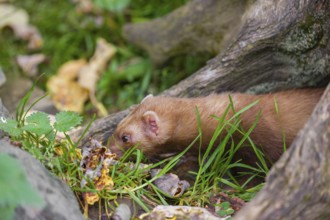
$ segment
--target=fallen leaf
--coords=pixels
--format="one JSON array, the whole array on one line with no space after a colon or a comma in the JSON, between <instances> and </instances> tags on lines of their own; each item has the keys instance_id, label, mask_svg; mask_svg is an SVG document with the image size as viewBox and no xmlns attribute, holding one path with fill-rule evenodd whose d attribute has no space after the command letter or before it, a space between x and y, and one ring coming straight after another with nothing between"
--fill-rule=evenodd
<instances>
[{"instance_id":1,"label":"fallen leaf","mask_svg":"<svg viewBox=\"0 0 330 220\"><path fill-rule=\"evenodd\" d=\"M84 88L88 89L90 92L94 93L95 91L96 84L101 75L105 69L106 65L116 52L116 47L111 44L105 41L105 40L101 38L97 40L97 42L96 49L93 56L92 57L89 61L87 65L81 69L79 73L79 77L78 81L80 85Z\"/></svg>"},{"instance_id":2,"label":"fallen leaf","mask_svg":"<svg viewBox=\"0 0 330 220\"><path fill-rule=\"evenodd\" d=\"M219 193L211 196L210 201L212 204L219 204L223 202L228 202L230 203L230 207L234 209L236 212L240 210L246 204L243 200L238 197L234 196L230 196L227 194L223 192L221 192ZM219 207L220 206L218 206L216 206L216 212Z\"/></svg>"},{"instance_id":3,"label":"fallen leaf","mask_svg":"<svg viewBox=\"0 0 330 220\"><path fill-rule=\"evenodd\" d=\"M1 29L8 26L17 25L28 25L29 21L29 16L25 10L21 9L19 9L11 5L7 4L0 4L0 13L1 17L0 22L0 29Z\"/></svg>"},{"instance_id":4,"label":"fallen leaf","mask_svg":"<svg viewBox=\"0 0 330 220\"><path fill-rule=\"evenodd\" d=\"M18 55L16 58L16 60L20 68L27 74L32 77L34 77L38 75L38 65L42 63L46 60L46 56L42 54L35 54L31 55Z\"/></svg>"},{"instance_id":5,"label":"fallen leaf","mask_svg":"<svg viewBox=\"0 0 330 220\"><path fill-rule=\"evenodd\" d=\"M94 180L102 175L102 169L106 169L111 165L118 163L115 159L116 155L112 153L109 149L104 146L99 142L97 140L91 139L90 142L90 146L84 148L82 154L82 159L80 163L80 167L81 169L84 173L86 178L85 179L89 179ZM88 183L84 180L81 183L81 187L85 186Z\"/></svg>"},{"instance_id":6,"label":"fallen leaf","mask_svg":"<svg viewBox=\"0 0 330 220\"><path fill-rule=\"evenodd\" d=\"M47 83L47 88L51 95L52 100L55 106L58 110L65 111L72 111L80 113L83 111L84 103L88 100L89 92L85 89L80 86L76 81L80 70L86 65L86 60L82 59L70 61L62 65L58 71L57 74L50 78Z\"/></svg>"},{"instance_id":7,"label":"fallen leaf","mask_svg":"<svg viewBox=\"0 0 330 220\"><path fill-rule=\"evenodd\" d=\"M17 38L28 41L28 49L34 50L37 49L41 48L43 44L43 40L40 33L39 33L38 29L33 26L29 25L15 25L17 24L9 26L13 29L13 30Z\"/></svg>"},{"instance_id":8,"label":"fallen leaf","mask_svg":"<svg viewBox=\"0 0 330 220\"><path fill-rule=\"evenodd\" d=\"M62 156L63 154L63 150L60 146L56 146L55 148L54 146L54 151L57 155Z\"/></svg>"},{"instance_id":9,"label":"fallen leaf","mask_svg":"<svg viewBox=\"0 0 330 220\"><path fill-rule=\"evenodd\" d=\"M108 176L109 170L109 166L117 162L113 159L117 156L111 153L109 149L104 146L99 142L93 139L90 141L91 145L83 149L82 158L80 165L81 168L84 173L84 178L81 182L81 187L83 187L87 184L87 180L92 181L94 184L95 188L99 191L106 189L109 190L113 189L114 185L112 178ZM100 199L97 193L92 192L88 192L83 195L87 203L92 205Z\"/></svg>"},{"instance_id":10,"label":"fallen leaf","mask_svg":"<svg viewBox=\"0 0 330 220\"><path fill-rule=\"evenodd\" d=\"M95 186L98 191L105 189L109 190L113 189L114 183L111 177L109 175L108 177L109 168L104 163L103 166L101 170L101 177L95 182Z\"/></svg>"},{"instance_id":11,"label":"fallen leaf","mask_svg":"<svg viewBox=\"0 0 330 220\"><path fill-rule=\"evenodd\" d=\"M95 96L95 89L97 82L104 71L106 67L106 65L116 52L116 47L111 44L105 41L105 40L101 38L97 40L96 49L93 56L90 60L88 64L80 70L79 74L78 83L84 88L89 90L90 99L93 105L97 108L99 112L102 116L106 116L107 114L106 108L104 107L102 103L98 102Z\"/></svg>"},{"instance_id":12,"label":"fallen leaf","mask_svg":"<svg viewBox=\"0 0 330 220\"><path fill-rule=\"evenodd\" d=\"M0 4L0 13L1 17L0 22L0 30L5 27L7 27L11 28L14 32L16 37L20 39L28 41L28 48L31 49L37 49L41 47L43 43L43 40L37 28L29 24L29 16L25 10L21 9L19 9L11 5L7 4Z\"/></svg>"},{"instance_id":13,"label":"fallen leaf","mask_svg":"<svg viewBox=\"0 0 330 220\"><path fill-rule=\"evenodd\" d=\"M109 60L113 57L116 52L116 48L112 44L108 43L103 39L98 39L96 49L92 57L87 64L85 60L80 60L70 61L62 65L57 74L50 79L47 84L55 106L60 110L68 110L82 113L84 104L90 97L92 103L99 111L101 115L107 115L107 111L102 104L98 102L95 96L95 90L96 84L100 77L100 76L104 71Z\"/></svg>"},{"instance_id":14,"label":"fallen leaf","mask_svg":"<svg viewBox=\"0 0 330 220\"><path fill-rule=\"evenodd\" d=\"M47 87L50 92L52 100L56 108L62 111L72 111L80 113L83 111L84 103L87 101L88 97L88 90L87 90L83 88L75 81L68 80L67 78L59 76L58 77L57 75L50 78L47 83Z\"/></svg>"},{"instance_id":15,"label":"fallen leaf","mask_svg":"<svg viewBox=\"0 0 330 220\"><path fill-rule=\"evenodd\" d=\"M99 196L95 193L90 192L86 192L82 194L84 195L83 196L85 200L89 205L93 205L95 202L99 201Z\"/></svg>"},{"instance_id":16,"label":"fallen leaf","mask_svg":"<svg viewBox=\"0 0 330 220\"><path fill-rule=\"evenodd\" d=\"M88 62L84 59L78 59L80 60L75 60L69 61L62 65L58 71L57 75L60 77L64 77L68 79L69 80L76 80L79 74L79 72L87 63Z\"/></svg>"},{"instance_id":17,"label":"fallen leaf","mask_svg":"<svg viewBox=\"0 0 330 220\"><path fill-rule=\"evenodd\" d=\"M178 197L182 196L186 189L187 190L190 186L190 184L185 180L180 180L178 176L174 174L170 173L169 173L161 176L154 181L155 185L160 189L165 192L169 195L177 198ZM162 169L152 169L151 172L151 177L153 177L157 175L161 170Z\"/></svg>"}]
</instances>

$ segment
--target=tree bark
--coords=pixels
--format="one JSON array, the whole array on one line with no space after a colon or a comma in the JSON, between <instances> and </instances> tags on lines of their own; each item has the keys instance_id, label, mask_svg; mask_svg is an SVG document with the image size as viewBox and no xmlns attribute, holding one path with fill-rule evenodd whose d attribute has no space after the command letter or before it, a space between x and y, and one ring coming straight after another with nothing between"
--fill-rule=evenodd
<instances>
[{"instance_id":1,"label":"tree bark","mask_svg":"<svg viewBox=\"0 0 330 220\"><path fill-rule=\"evenodd\" d=\"M241 22L241 17L251 1L247 0L193 0L166 16L147 22L135 24L129 24L124 27L123 34L126 39L131 42L148 51L154 62L160 64L164 62L169 58L178 54L197 52L208 52L214 54L218 54L221 49L225 47L228 42L232 40L231 37L238 32Z\"/></svg>"},{"instance_id":2,"label":"tree bark","mask_svg":"<svg viewBox=\"0 0 330 220\"><path fill-rule=\"evenodd\" d=\"M183 39L192 38L200 39L199 42L188 48L188 52L195 51L199 44L205 46L204 39L209 33L202 34L196 30L204 27L205 23L199 22L193 24L199 27L187 30L179 25L194 22L195 17L185 11L200 7L205 4L214 9L210 11L215 21L214 25L215 33L218 33L216 22L222 23L216 19L226 13L227 9L236 15L236 20L228 19L228 29L239 27L239 31L229 31L231 42L219 40L229 46L223 50L203 68L188 78L163 93L164 95L177 96L199 96L227 90L260 93L296 87L316 86L329 76L329 55L330 50L329 39L330 24L329 13L330 9L328 1L317 0L301 1L303 0L252 1L248 4L244 1L246 12L239 13L230 7L223 7L228 0L211 1L195 0L186 6L163 18L143 24L128 25L125 32L135 35L127 38L129 40L138 36L140 41L132 40L132 42L143 46L156 61L160 58L155 54L172 47L171 45L178 44L182 47L187 43L175 34L169 34L164 37L165 33L181 33ZM203 15L196 13L200 21L209 14L207 10ZM153 36L158 43L150 43ZM176 54L186 51L176 50ZM216 41L211 33L211 40ZM163 53L167 59L170 55ZM181 17L176 15L181 13Z\"/></svg>"}]
</instances>

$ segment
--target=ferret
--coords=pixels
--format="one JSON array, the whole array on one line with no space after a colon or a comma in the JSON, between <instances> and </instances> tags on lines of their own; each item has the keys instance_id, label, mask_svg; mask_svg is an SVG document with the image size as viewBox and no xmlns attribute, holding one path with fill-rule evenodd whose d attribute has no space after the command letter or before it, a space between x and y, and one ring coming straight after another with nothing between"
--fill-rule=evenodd
<instances>
[{"instance_id":1,"label":"ferret","mask_svg":"<svg viewBox=\"0 0 330 220\"><path fill-rule=\"evenodd\" d=\"M241 109L256 101L258 101L254 106L243 112L240 116L240 125L246 132L254 123L258 114L261 114L257 124L250 136L255 145L261 149L268 161L275 162L283 154L284 144L289 147L298 132L305 124L319 100L323 92L323 89L296 89L269 94L255 95L236 93L225 93L196 98L152 97L147 97L125 118L120 122L114 132L109 144L110 150L122 156L121 149L125 150L136 145L147 157L158 157L175 153L181 152L188 147L199 134L198 122L197 118L196 109L197 107L200 117L202 134L201 149L205 151L210 141L219 122L214 116L222 117L230 102L229 94L230 95L234 108L228 111L226 118L228 119ZM237 152L236 158L240 159L249 164L257 162L253 151L249 148L244 147ZM198 154L201 142L197 141L190 150L193 154ZM217 143L220 143L221 139L225 134L222 134ZM233 139L238 138L238 136L233 135Z\"/></svg>"}]
</instances>

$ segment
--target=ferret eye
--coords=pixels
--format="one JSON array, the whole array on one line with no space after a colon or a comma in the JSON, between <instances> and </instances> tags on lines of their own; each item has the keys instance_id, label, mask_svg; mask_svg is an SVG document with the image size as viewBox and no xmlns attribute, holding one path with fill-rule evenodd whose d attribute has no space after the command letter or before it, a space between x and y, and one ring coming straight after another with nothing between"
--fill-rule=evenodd
<instances>
[{"instance_id":1,"label":"ferret eye","mask_svg":"<svg viewBox=\"0 0 330 220\"><path fill-rule=\"evenodd\" d=\"M121 138L123 142L123 143L127 143L129 140L129 136L125 135L124 134Z\"/></svg>"}]
</instances>

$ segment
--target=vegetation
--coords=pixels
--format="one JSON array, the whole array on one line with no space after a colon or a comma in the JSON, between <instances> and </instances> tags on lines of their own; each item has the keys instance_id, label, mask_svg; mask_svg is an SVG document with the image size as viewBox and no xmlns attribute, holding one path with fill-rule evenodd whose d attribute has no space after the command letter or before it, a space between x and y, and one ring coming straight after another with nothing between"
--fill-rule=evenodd
<instances>
[{"instance_id":1,"label":"vegetation","mask_svg":"<svg viewBox=\"0 0 330 220\"><path fill-rule=\"evenodd\" d=\"M106 206L114 211L119 197L131 197L135 203L147 212L156 204L179 204L196 206L215 205L210 202L211 196L223 191L222 186L227 185L233 189L232 193L248 200L259 190L261 185L247 190L245 186L256 176L264 176L268 169L265 161L262 152L255 147L249 136L256 125L258 119L248 131L243 131L240 126L240 115L247 110L255 105L257 101L236 112L231 102L221 117L213 116L219 123L205 153L199 156L199 170L193 173L196 177L194 184L180 197L172 196L158 188L154 183L155 180L167 173L174 167L193 144L201 139L203 135L201 128L194 142L178 155L154 164L146 165L141 164L147 160L140 151L133 148L125 153L118 163L114 163L105 169L106 175L97 180L104 178L103 182L111 181L111 187L98 188L98 183L84 174L84 169L81 165L82 155L77 146L79 142L73 144L67 132L81 123L81 119L77 114L70 112L61 112L56 115L56 121L52 126L47 114L39 112L27 115L27 111L33 107L26 104L34 88L21 100L15 120L9 119L0 123L0 129L5 131L16 141L22 143L22 147L28 151L38 159L55 174L65 181L77 195L85 194L83 203L86 217L88 213L88 203L92 204L96 201L102 202L98 199L90 203L87 197L95 199L94 195L103 200ZM245 141L249 141L260 161L260 168L252 167L233 160L233 156ZM242 186L238 183L235 176L231 174L231 169L237 167L249 170L250 177ZM222 216L232 214L232 209L222 204L218 213ZM242 133L242 138L238 143L234 143L231 137L235 132ZM162 168L154 177L150 177L149 171L155 168ZM214 143L224 131L226 135L217 147ZM132 156L135 162L134 169L129 168L128 161ZM55 135L63 131L65 138L61 140L56 140ZM227 114L231 109L235 114L229 120L225 120ZM95 167L99 167L103 162L97 156ZM91 154L89 160L96 160ZM88 184L81 185L82 180ZM199 114L197 109L197 117L199 121Z\"/></svg>"},{"instance_id":2,"label":"vegetation","mask_svg":"<svg viewBox=\"0 0 330 220\"><path fill-rule=\"evenodd\" d=\"M141 0L133 1L95 0L97 8L89 13L82 13L77 10L77 6L69 1L44 1L30 0L28 1L18 1L14 3L18 7L25 8L30 16L31 24L38 28L43 38L43 46L37 51L29 51L25 43L14 38L12 32L8 30L2 31L0 38L0 49L1 65L5 73L24 75L15 63L14 58L19 54L25 54L33 52L39 52L46 55L50 59L48 63L41 65L40 72L44 73L49 77L55 73L61 65L70 60L83 58L87 59L91 57L95 48L96 39L102 37L117 47L117 53L108 66L97 86L96 96L111 111L125 108L140 101L148 93L156 94L171 86L203 66L210 56L206 54L193 54L172 59L164 67L154 67L146 52L126 42L121 33L124 24L132 22L139 22L161 16L184 4L187 0L165 2L157 1L150 1L146 2ZM44 82L47 78L37 85L45 89ZM92 107L87 106L87 110Z\"/></svg>"},{"instance_id":3,"label":"vegetation","mask_svg":"<svg viewBox=\"0 0 330 220\"><path fill-rule=\"evenodd\" d=\"M180 158L189 148L172 158L138 169L143 162L147 162L142 153L135 149L128 151L119 162L110 166L107 174L116 185L112 188L106 188L99 190L94 182L86 178L80 165L82 158L80 150L76 148L80 142L74 143L66 133L81 123L82 118L71 112L62 112L57 114L55 123L51 124L48 115L40 112L29 115L27 113L33 106L26 106L33 89L21 100L14 120L8 119L0 123L0 128L8 133L12 139L21 143L23 149L27 150L38 159L50 170L66 182L80 198L83 193L90 192L97 194L100 198L99 203L104 202L105 206L113 210L118 205L116 200L121 197L131 197L135 203L147 211L156 204L178 204L203 206L211 204L210 199L211 194L221 191L222 186L226 185L234 189L231 193L248 200L260 189L261 185L246 190L247 184L256 176L263 176L268 170L262 154L255 146L249 137L257 122L247 131L241 130L239 115L257 103L253 103L236 113L227 121L225 117L229 110L235 110L231 102L223 116L213 116L219 123L217 128L205 154L201 154L199 158L200 169L191 173L197 177L195 183L179 198L171 196L156 187L154 181L160 176L169 172L176 165ZM96 0L97 12L83 13L76 10L76 6L68 1L44 1L31 0L14 2L18 6L26 9L31 16L31 23L39 28L44 40L43 47L38 51L50 58L50 62L41 66L41 71L47 76L37 85L45 89L44 81L56 72L61 65L70 60L82 58L88 59L94 51L96 39L102 37L116 46L118 52L109 64L97 86L96 97L111 111L125 108L139 101L148 93L158 93L176 83L201 67L209 57L205 54L181 56L171 60L164 67L155 67L145 52L127 43L121 35L122 26L129 22L139 22L161 16L184 4L187 0L165 2L159 1L151 1L147 2L140 0ZM25 44L14 38L11 31L3 30L0 36L0 47L1 66L6 73L24 75L13 61L15 55L30 53ZM244 142L249 142L260 160L260 166L256 168L243 164L239 161L233 161L233 156ZM241 186L235 176L230 173L231 169L239 167L250 171L250 178ZM220 208L219 215L224 216L232 214L232 210L227 203L223 203ZM239 143L232 142L231 135L236 132L241 133L243 138ZM156 176L151 178L147 171L153 168L162 169ZM136 168L128 170L127 163L133 156ZM223 132L227 134L219 146L215 146L216 141ZM65 138L59 141L54 137L62 131ZM5 197L0 203L0 209L5 204L9 204L9 199ZM199 141L203 134L201 130L195 141ZM82 188L80 184L83 179L88 182ZM5 184L4 179L0 176L0 185ZM13 202L10 207L14 207L18 204ZM84 209L87 216L87 210L86 205ZM25 184L23 179L19 184ZM88 105L86 111L92 107ZM12 167L18 171L20 168ZM103 20L99 25L98 20Z\"/></svg>"}]
</instances>

